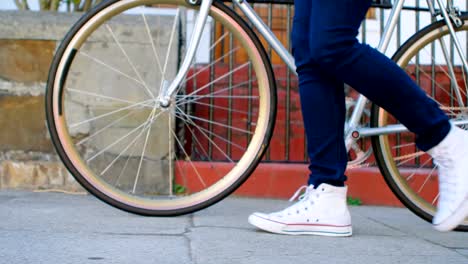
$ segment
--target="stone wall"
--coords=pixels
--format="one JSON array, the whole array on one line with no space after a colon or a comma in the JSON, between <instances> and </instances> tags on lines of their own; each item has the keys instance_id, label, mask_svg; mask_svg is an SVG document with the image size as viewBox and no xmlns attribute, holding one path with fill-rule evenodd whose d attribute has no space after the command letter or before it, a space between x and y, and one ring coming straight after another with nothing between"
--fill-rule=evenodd
<instances>
[{"instance_id":1,"label":"stone wall","mask_svg":"<svg viewBox=\"0 0 468 264\"><path fill-rule=\"evenodd\" d=\"M80 14L6 11L1 11L0 16L0 184L0 189L57 189L69 191L82 191L82 189L62 165L52 146L46 126L44 104L45 85L50 64L55 50L73 23L79 18ZM92 76L83 83L76 83L81 87L89 87L89 82L95 81L101 83L106 82L109 87L116 87L116 80L103 80L102 76ZM104 111L98 106L94 107L93 102L89 101L84 105L80 105L72 111L75 115L79 115L80 109L93 108L94 112ZM128 28L123 28L123 34L132 39L132 45L142 45L135 42L136 36L141 33L132 29L130 35ZM96 45L102 45L105 49L97 51L111 53L118 47L113 47L101 39L96 41ZM153 152L154 146L149 146L149 152L153 161L155 156L166 156L166 154ZM142 169L154 173L156 167L162 167L162 159L158 164ZM114 140L111 136L98 141L95 146ZM142 49L151 47L147 42ZM158 169L164 174L167 169ZM92 127L85 132L91 134ZM137 160L141 158L131 156ZM117 128L121 130L130 128ZM114 133L122 133L120 130Z\"/></svg>"},{"instance_id":2,"label":"stone wall","mask_svg":"<svg viewBox=\"0 0 468 264\"><path fill-rule=\"evenodd\" d=\"M55 49L69 27L78 19L79 15L48 13L8 11L1 11L0 16L0 174L0 189L58 189L70 191L78 191L82 189L68 173L55 153L49 138L45 121L44 102L45 83L47 79L47 74Z\"/></svg>"}]
</instances>

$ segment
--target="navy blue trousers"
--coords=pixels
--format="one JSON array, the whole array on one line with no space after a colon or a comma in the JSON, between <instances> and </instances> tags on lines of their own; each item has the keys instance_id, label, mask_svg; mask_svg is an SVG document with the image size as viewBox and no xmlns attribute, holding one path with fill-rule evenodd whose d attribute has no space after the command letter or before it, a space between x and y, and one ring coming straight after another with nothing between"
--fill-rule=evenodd
<instances>
[{"instance_id":1,"label":"navy blue trousers","mask_svg":"<svg viewBox=\"0 0 468 264\"><path fill-rule=\"evenodd\" d=\"M416 143L419 148L425 151L438 144L447 134L450 129L448 118L435 102L426 95L407 74L388 58L369 46L359 43L356 37L361 23L370 6L371 0L295 0L295 11L292 34L292 48L299 79L299 88L310 163L309 167L310 171L309 184L316 186L322 183L343 186L346 179L345 172L347 161L347 153L344 141L345 104L344 83L348 84L372 101L389 112L417 136Z\"/></svg>"}]
</instances>

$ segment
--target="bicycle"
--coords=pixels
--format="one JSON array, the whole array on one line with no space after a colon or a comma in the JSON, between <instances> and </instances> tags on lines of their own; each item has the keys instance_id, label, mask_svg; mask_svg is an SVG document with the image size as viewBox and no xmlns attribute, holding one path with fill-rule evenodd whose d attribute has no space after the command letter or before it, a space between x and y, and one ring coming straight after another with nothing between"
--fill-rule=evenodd
<instances>
[{"instance_id":1,"label":"bicycle","mask_svg":"<svg viewBox=\"0 0 468 264\"><path fill-rule=\"evenodd\" d=\"M203 0L110 0L101 4L85 15L71 28L56 53L50 70L46 95L46 112L51 138L65 166L84 188L103 201L125 211L148 216L172 216L190 213L207 207L221 200L238 188L250 175L261 160L269 143L275 123L277 97L275 77L264 46L246 21L251 23L294 73L295 68L293 58L245 0L232 0L234 6L243 12L245 19L221 1ZM466 101L468 64L466 58L466 36L468 32L468 14L460 12L449 0L446 6L439 0L436 5L428 0L428 9L434 17L442 17L415 34L392 56L450 116L457 126L468 125ZM346 144L349 150L361 138L370 136L376 161L388 185L405 206L428 222L434 214L438 194L425 188L436 179L436 167L428 156L417 149L407 129L376 105L372 105L370 127L360 123L367 99L360 95L346 124ZM387 48L405 0L397 0L392 6L386 1L375 1L393 8L378 48L383 53ZM458 229L468 231L468 218ZM441 76L450 81L441 84ZM183 41L189 34L188 44ZM292 4L288 0L278 2Z\"/></svg>"}]
</instances>

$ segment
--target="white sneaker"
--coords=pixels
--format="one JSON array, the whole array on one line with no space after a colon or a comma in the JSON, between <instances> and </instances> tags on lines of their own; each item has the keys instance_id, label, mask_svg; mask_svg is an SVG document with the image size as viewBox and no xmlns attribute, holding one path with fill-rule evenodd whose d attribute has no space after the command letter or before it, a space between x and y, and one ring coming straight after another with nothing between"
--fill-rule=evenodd
<instances>
[{"instance_id":1,"label":"white sneaker","mask_svg":"<svg viewBox=\"0 0 468 264\"><path fill-rule=\"evenodd\" d=\"M448 135L439 144L428 151L433 158L436 165L438 165L439 193L437 211L433 219L434 228L440 231L448 231L452 230L462 223L468 215L468 132L453 125Z\"/></svg>"},{"instance_id":2,"label":"white sneaker","mask_svg":"<svg viewBox=\"0 0 468 264\"><path fill-rule=\"evenodd\" d=\"M293 235L305 234L327 236L352 236L351 219L346 200L347 187L337 187L326 184L320 184L316 190L312 185L308 186L302 186L293 196L289 201L293 201L299 195L301 191L306 191L299 197L299 201L284 210L270 214L254 213L248 217L249 223L260 229L273 233Z\"/></svg>"}]
</instances>

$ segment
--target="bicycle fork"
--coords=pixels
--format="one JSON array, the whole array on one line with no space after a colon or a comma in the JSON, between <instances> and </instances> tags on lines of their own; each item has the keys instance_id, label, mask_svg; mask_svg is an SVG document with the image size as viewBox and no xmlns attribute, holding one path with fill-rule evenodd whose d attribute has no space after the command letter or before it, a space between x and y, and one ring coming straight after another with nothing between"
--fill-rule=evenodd
<instances>
[{"instance_id":1,"label":"bicycle fork","mask_svg":"<svg viewBox=\"0 0 468 264\"><path fill-rule=\"evenodd\" d=\"M162 84L161 91L158 98L159 104L162 107L167 108L170 104L171 97L177 93L177 89L188 72L191 64L195 56L196 51L200 42L204 27L208 16L209 10L212 4L213 0L201 0L201 6L200 4L199 14L195 22L194 29L186 52L185 57L173 81L164 80ZM196 0L187 0L189 4L196 5L198 1Z\"/></svg>"}]
</instances>

